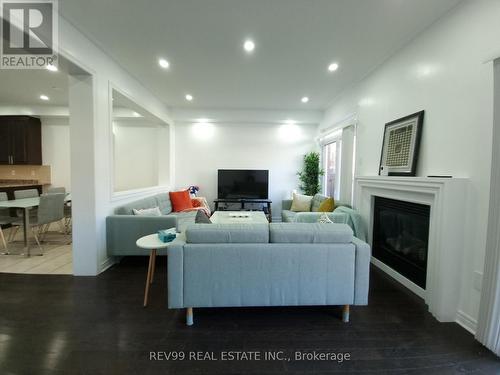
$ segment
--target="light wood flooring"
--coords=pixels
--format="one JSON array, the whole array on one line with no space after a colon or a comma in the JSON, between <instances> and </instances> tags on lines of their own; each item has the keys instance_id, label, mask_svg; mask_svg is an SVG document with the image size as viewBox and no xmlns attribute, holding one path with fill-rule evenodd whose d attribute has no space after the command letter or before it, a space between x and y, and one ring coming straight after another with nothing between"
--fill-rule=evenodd
<instances>
[{"instance_id":1,"label":"light wood flooring","mask_svg":"<svg viewBox=\"0 0 500 375\"><path fill-rule=\"evenodd\" d=\"M20 254L24 253L22 231L23 230L19 230L13 242L8 243L10 255L0 255L0 273L44 274L52 274L73 275L71 235L65 235L57 231L54 224L54 229L48 232L42 245L43 251L43 256L40 256L40 250L31 236L31 258ZM5 250L0 242L0 252L4 254ZM7 238L10 229L4 229L4 233Z\"/></svg>"}]
</instances>

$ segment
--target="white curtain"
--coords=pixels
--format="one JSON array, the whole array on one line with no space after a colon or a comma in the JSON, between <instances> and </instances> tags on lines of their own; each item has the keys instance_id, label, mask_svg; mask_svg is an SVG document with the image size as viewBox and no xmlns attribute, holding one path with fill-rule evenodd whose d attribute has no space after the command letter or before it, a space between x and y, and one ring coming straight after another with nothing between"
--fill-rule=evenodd
<instances>
[{"instance_id":1,"label":"white curtain","mask_svg":"<svg viewBox=\"0 0 500 375\"><path fill-rule=\"evenodd\" d=\"M342 131L341 165L340 180L340 196L339 201L343 203L348 203L352 205L353 189L353 178L355 139L355 126L351 125L343 128Z\"/></svg>"},{"instance_id":2,"label":"white curtain","mask_svg":"<svg viewBox=\"0 0 500 375\"><path fill-rule=\"evenodd\" d=\"M496 354L500 356L500 59L495 61L495 108L493 134L492 163L491 176L489 215L487 241L483 278L483 282L477 331L476 338Z\"/></svg>"}]
</instances>

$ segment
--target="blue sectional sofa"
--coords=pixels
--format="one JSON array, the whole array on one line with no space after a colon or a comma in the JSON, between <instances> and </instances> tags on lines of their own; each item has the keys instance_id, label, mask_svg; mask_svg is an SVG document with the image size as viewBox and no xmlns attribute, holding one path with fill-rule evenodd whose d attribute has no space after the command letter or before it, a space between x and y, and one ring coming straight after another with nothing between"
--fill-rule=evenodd
<instances>
[{"instance_id":1,"label":"blue sectional sofa","mask_svg":"<svg viewBox=\"0 0 500 375\"><path fill-rule=\"evenodd\" d=\"M144 250L140 249L136 246L136 240L143 236L154 233L161 229L165 229L176 227L179 232L184 230L189 224L193 224L195 220L196 212L177 213L173 212L168 192L162 193L126 204L115 209L114 215L108 216L106 220L107 246L107 253L111 256L147 255ZM146 216L138 216L133 214L133 209L144 209L158 207L163 215L158 217ZM166 249L158 252L159 255L166 254Z\"/></svg>"},{"instance_id":2,"label":"blue sectional sofa","mask_svg":"<svg viewBox=\"0 0 500 375\"><path fill-rule=\"evenodd\" d=\"M172 243L168 250L168 308L187 308L187 325L193 324L193 308L203 307L272 306L323 305L342 305L344 322L349 318L349 305L366 305L368 301L370 250L369 245L355 237L350 227L345 224L281 223L267 224L196 224L188 226L185 232Z\"/></svg>"},{"instance_id":3,"label":"blue sectional sofa","mask_svg":"<svg viewBox=\"0 0 500 375\"><path fill-rule=\"evenodd\" d=\"M354 233L354 236L362 240L366 240L366 229L361 217L358 212L347 205L340 205L332 212L328 212L326 213L328 217L332 222L346 224L350 226ZM293 223L316 223L320 217L325 212L297 212L291 211L292 200L282 200L282 222Z\"/></svg>"}]
</instances>

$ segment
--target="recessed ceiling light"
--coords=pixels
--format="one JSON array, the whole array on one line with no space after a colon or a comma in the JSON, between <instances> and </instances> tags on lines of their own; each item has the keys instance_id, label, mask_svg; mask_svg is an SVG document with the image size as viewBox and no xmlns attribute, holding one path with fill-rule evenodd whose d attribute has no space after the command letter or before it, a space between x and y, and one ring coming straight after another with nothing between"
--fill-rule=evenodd
<instances>
[{"instance_id":1,"label":"recessed ceiling light","mask_svg":"<svg viewBox=\"0 0 500 375\"><path fill-rule=\"evenodd\" d=\"M46 67L46 69L52 72L57 72L58 70L58 69L55 65L49 64Z\"/></svg>"},{"instance_id":2,"label":"recessed ceiling light","mask_svg":"<svg viewBox=\"0 0 500 375\"><path fill-rule=\"evenodd\" d=\"M328 70L331 72L332 72L336 71L339 67L338 63L332 63L328 66Z\"/></svg>"},{"instance_id":3,"label":"recessed ceiling light","mask_svg":"<svg viewBox=\"0 0 500 375\"><path fill-rule=\"evenodd\" d=\"M287 119L285 122L285 124L290 125L295 125L296 123L296 121L291 119Z\"/></svg>"},{"instance_id":4,"label":"recessed ceiling light","mask_svg":"<svg viewBox=\"0 0 500 375\"><path fill-rule=\"evenodd\" d=\"M133 116L136 117L142 117L138 112L134 111L133 112Z\"/></svg>"},{"instance_id":5,"label":"recessed ceiling light","mask_svg":"<svg viewBox=\"0 0 500 375\"><path fill-rule=\"evenodd\" d=\"M158 62L160 66L161 67L165 69L168 69L170 65L170 64L166 59L162 58L161 57L158 61Z\"/></svg>"},{"instance_id":6,"label":"recessed ceiling light","mask_svg":"<svg viewBox=\"0 0 500 375\"><path fill-rule=\"evenodd\" d=\"M187 94L186 93L185 98L187 101L191 101L193 100L193 96L189 94Z\"/></svg>"},{"instance_id":7,"label":"recessed ceiling light","mask_svg":"<svg viewBox=\"0 0 500 375\"><path fill-rule=\"evenodd\" d=\"M309 101L309 97L305 96L301 98L301 102L304 103L308 103Z\"/></svg>"},{"instance_id":8,"label":"recessed ceiling light","mask_svg":"<svg viewBox=\"0 0 500 375\"><path fill-rule=\"evenodd\" d=\"M255 43L251 40L246 40L243 46L245 51L249 53L253 52L255 48Z\"/></svg>"},{"instance_id":9,"label":"recessed ceiling light","mask_svg":"<svg viewBox=\"0 0 500 375\"><path fill-rule=\"evenodd\" d=\"M198 118L200 119L196 119L194 120L198 123L206 124L204 123L210 123L211 121L211 119L205 118Z\"/></svg>"},{"instance_id":10,"label":"recessed ceiling light","mask_svg":"<svg viewBox=\"0 0 500 375\"><path fill-rule=\"evenodd\" d=\"M42 100L47 101L49 100L49 97L46 95L40 95L40 97L38 97Z\"/></svg>"}]
</instances>

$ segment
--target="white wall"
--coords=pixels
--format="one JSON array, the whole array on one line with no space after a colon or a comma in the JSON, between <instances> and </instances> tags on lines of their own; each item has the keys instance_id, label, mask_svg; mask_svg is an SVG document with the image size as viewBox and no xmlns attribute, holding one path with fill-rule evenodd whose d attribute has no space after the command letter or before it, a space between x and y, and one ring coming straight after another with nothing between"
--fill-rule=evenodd
<instances>
[{"instance_id":1,"label":"white wall","mask_svg":"<svg viewBox=\"0 0 500 375\"><path fill-rule=\"evenodd\" d=\"M42 152L43 164L51 166L51 180L52 186L61 187L65 187L67 191L71 191L70 149L69 118L53 118L41 117L42 127Z\"/></svg>"},{"instance_id":2,"label":"white wall","mask_svg":"<svg viewBox=\"0 0 500 375\"><path fill-rule=\"evenodd\" d=\"M124 203L159 191L168 190L168 186L159 187L114 197L112 190L113 173L112 168L111 92L114 87L161 121L172 124L168 108L139 82L64 19L59 17L59 53L86 71L92 76L90 80L80 76L69 76L70 107L77 115L73 121L73 112L70 117L71 161L72 174L71 179L74 207L73 249L74 253L74 272L78 275L95 275L113 263L113 259L109 258L106 251L106 231L105 218L114 211L115 207ZM169 171L173 171L173 155L171 154ZM172 147L173 136L164 138ZM171 184L172 174L168 180ZM90 92L92 99L88 97Z\"/></svg>"},{"instance_id":3,"label":"white wall","mask_svg":"<svg viewBox=\"0 0 500 375\"><path fill-rule=\"evenodd\" d=\"M273 218L281 218L281 200L288 198L292 190L298 188L298 181L296 173L301 169L303 161L303 155L308 152L314 150L314 139L316 126L310 125L247 124L224 123L209 125L183 124L176 127L175 141L176 149L176 159L175 172L176 188L184 188L190 185L198 185L200 189L199 195L207 197L209 203L213 204L213 199L217 197L217 169L266 169L270 170L269 181L269 197L273 202Z\"/></svg>"},{"instance_id":4,"label":"white wall","mask_svg":"<svg viewBox=\"0 0 500 375\"><path fill-rule=\"evenodd\" d=\"M133 125L128 122L124 124L119 121L113 122L114 144L114 192L123 191L147 187L158 186L158 145L158 138L160 134L158 127L139 125Z\"/></svg>"},{"instance_id":5,"label":"white wall","mask_svg":"<svg viewBox=\"0 0 500 375\"><path fill-rule=\"evenodd\" d=\"M426 113L417 176L452 175L456 177L468 177L471 181L471 198L469 204L465 199L455 203L463 206L463 214L467 217L466 249L463 270L456 270L463 273L462 298L460 312L463 318L471 320L469 326L474 326L477 319L480 294L478 287L483 266L488 211L491 156L491 142L493 115L493 68L491 62L485 63L500 47L500 1L479 1L465 2L414 40L365 79L338 98L326 112L321 127L330 126L357 111L359 123L357 138L357 175L377 175L385 123L411 113L424 109Z\"/></svg>"}]
</instances>

